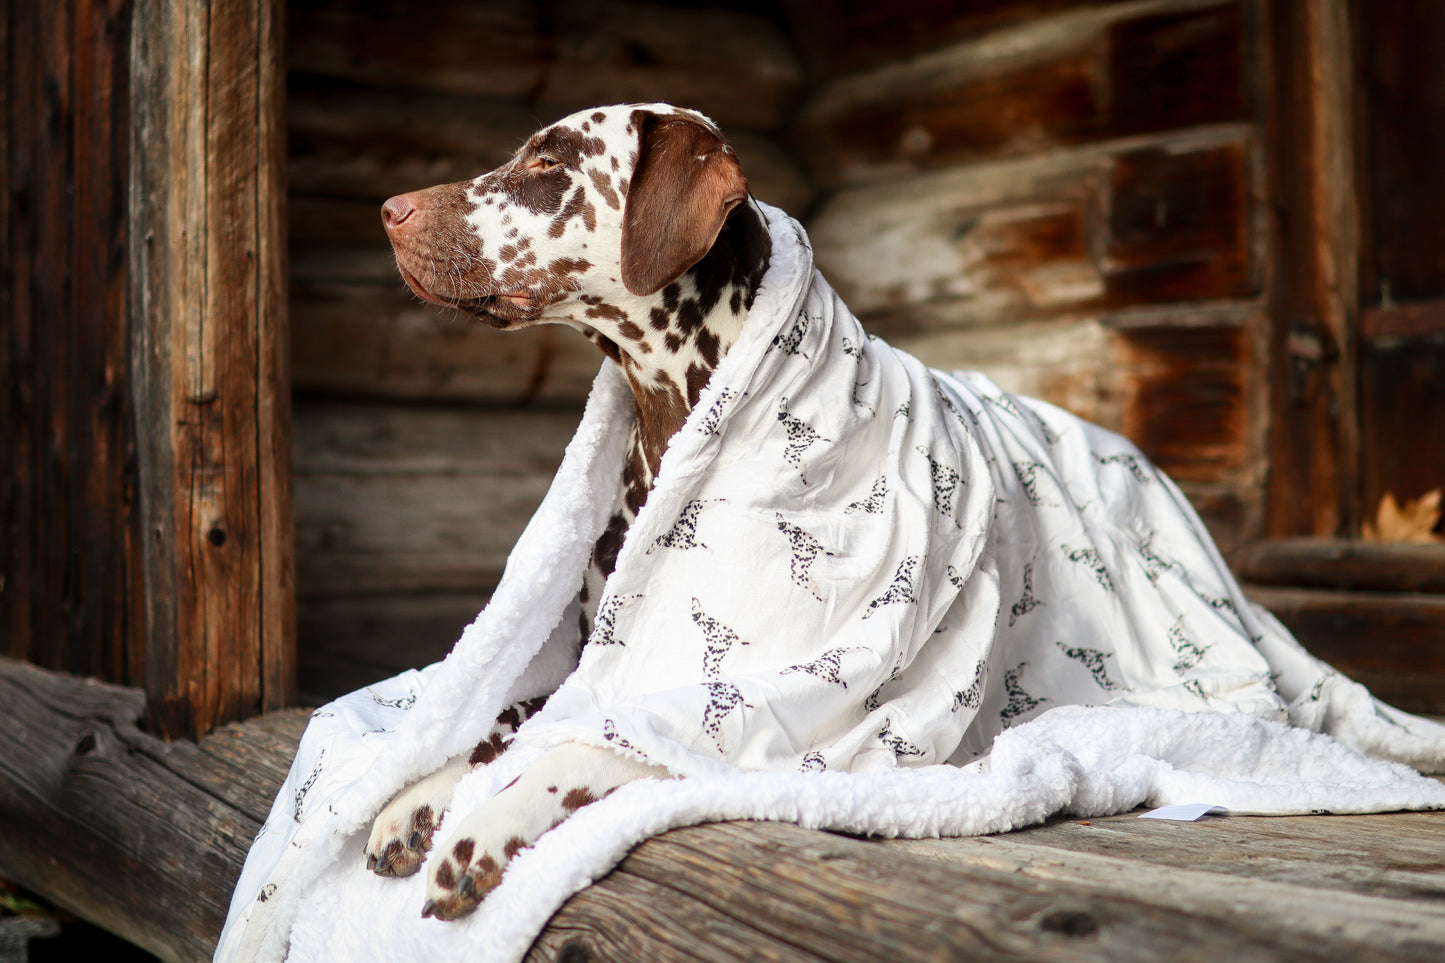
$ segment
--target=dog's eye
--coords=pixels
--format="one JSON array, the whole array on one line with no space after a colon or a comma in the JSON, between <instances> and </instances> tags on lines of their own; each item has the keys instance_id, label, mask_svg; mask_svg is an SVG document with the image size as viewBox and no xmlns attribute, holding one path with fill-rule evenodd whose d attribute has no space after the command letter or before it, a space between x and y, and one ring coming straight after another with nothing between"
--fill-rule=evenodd
<instances>
[{"instance_id":1,"label":"dog's eye","mask_svg":"<svg viewBox=\"0 0 1445 963\"><path fill-rule=\"evenodd\" d=\"M533 159L529 166L533 169L541 171L547 171L560 165L560 162L554 158L544 155L539 155Z\"/></svg>"}]
</instances>

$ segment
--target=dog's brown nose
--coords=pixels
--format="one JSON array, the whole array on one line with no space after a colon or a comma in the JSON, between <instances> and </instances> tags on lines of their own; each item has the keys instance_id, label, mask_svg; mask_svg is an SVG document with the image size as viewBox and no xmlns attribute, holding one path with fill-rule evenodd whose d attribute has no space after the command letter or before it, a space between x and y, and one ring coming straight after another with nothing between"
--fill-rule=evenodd
<instances>
[{"instance_id":1,"label":"dog's brown nose","mask_svg":"<svg viewBox=\"0 0 1445 963\"><path fill-rule=\"evenodd\" d=\"M383 204L382 215L385 228L391 230L403 224L416 213L417 207L410 193L391 197Z\"/></svg>"}]
</instances>

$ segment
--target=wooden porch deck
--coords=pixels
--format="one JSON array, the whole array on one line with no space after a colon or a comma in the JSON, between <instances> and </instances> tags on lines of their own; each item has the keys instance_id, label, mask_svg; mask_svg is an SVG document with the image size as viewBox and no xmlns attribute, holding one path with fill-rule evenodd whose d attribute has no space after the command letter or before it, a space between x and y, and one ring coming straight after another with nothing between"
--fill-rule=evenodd
<instances>
[{"instance_id":1,"label":"wooden porch deck","mask_svg":"<svg viewBox=\"0 0 1445 963\"><path fill-rule=\"evenodd\" d=\"M535 944L528 960L773 960L888 961L1038 959L1097 960L1445 960L1445 812L1370 816L1210 817L1192 825L1118 817L1058 820L1002 836L922 841L864 840L777 824L728 823L676 830L639 846L615 871L565 904ZM308 713L295 709L220 729L198 743L165 743L136 728L144 700L139 692L44 672L22 663L0 661L0 696L12 720L0 744L0 874L170 960L208 959L247 847L270 805Z\"/></svg>"}]
</instances>

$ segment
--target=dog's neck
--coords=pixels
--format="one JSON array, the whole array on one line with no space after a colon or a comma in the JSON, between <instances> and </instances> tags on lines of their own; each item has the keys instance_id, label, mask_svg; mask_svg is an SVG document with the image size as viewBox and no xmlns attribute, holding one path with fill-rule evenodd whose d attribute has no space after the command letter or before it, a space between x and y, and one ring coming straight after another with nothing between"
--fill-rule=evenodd
<instances>
[{"instance_id":1,"label":"dog's neck","mask_svg":"<svg viewBox=\"0 0 1445 963\"><path fill-rule=\"evenodd\" d=\"M669 439L680 429L719 362L741 333L769 259L771 244L766 221L751 199L730 216L709 252L685 273L653 295L630 302L625 310L595 297L583 296L584 316L573 321L621 367L633 391L636 420L629 472L646 474L635 482L649 488Z\"/></svg>"}]
</instances>

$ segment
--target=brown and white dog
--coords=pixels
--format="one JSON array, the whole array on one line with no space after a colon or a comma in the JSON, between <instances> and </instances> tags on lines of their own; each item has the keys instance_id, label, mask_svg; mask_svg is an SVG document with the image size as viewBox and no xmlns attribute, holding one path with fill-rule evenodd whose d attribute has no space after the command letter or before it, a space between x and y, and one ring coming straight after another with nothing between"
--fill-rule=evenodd
<instances>
[{"instance_id":1,"label":"brown and white dog","mask_svg":"<svg viewBox=\"0 0 1445 963\"><path fill-rule=\"evenodd\" d=\"M619 496L607 528L596 545L583 592L582 640L586 640L605 579L612 573L626 530L647 497L669 438L682 426L717 364L738 337L768 264L771 242L762 214L751 198L736 156L713 123L700 114L661 104L615 106L579 112L535 133L507 164L479 178L392 197L383 205L383 219L403 280L425 301L464 312L504 331L550 322L573 326L620 365L632 389L636 416ZM667 773L601 748L568 743L551 750L482 808L466 817L452 850L432 856L424 914L450 920L470 911L497 885L511 857L576 810L633 779ZM369 869L384 876L407 876L421 867L460 776L504 752L515 730L542 702L537 700L506 709L484 743L393 798L376 819L366 848Z\"/></svg>"}]
</instances>

